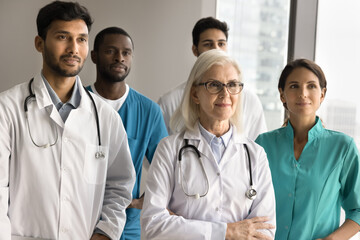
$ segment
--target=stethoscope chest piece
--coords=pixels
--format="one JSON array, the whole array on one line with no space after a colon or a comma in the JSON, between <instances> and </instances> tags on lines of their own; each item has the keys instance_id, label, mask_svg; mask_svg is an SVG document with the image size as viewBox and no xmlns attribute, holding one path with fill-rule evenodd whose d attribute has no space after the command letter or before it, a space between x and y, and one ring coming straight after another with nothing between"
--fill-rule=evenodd
<instances>
[{"instance_id":1,"label":"stethoscope chest piece","mask_svg":"<svg viewBox=\"0 0 360 240\"><path fill-rule=\"evenodd\" d=\"M256 198L257 193L255 189L254 190L253 186L250 186L250 189L247 190L245 194L245 195L248 199L253 200Z\"/></svg>"},{"instance_id":2,"label":"stethoscope chest piece","mask_svg":"<svg viewBox=\"0 0 360 240\"><path fill-rule=\"evenodd\" d=\"M105 154L101 151L97 151L95 154L95 157L96 159L105 158Z\"/></svg>"}]
</instances>

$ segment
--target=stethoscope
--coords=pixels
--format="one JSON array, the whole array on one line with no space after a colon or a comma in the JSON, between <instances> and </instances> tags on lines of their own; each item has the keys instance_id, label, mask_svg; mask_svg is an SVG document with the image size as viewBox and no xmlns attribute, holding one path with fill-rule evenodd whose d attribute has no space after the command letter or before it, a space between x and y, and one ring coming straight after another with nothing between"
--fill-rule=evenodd
<instances>
[{"instance_id":1,"label":"stethoscope","mask_svg":"<svg viewBox=\"0 0 360 240\"><path fill-rule=\"evenodd\" d=\"M58 140L58 131L54 123L51 124L53 129L54 127L55 129L56 136L54 141L41 145L42 144L37 144L34 140L31 133L30 126L28 118L28 104L32 99L36 100L36 96L33 92L31 87L34 79L32 78L29 83L28 85L29 95L25 98L24 105L24 109L26 117L26 122L28 126L28 131L32 142L36 147L43 148L51 147L55 145L57 145L56 144ZM91 100L94 108L95 110L95 114L97 129L99 148L100 148L101 144L100 131L100 126L97 108L95 102L93 98L87 89L84 87L85 91ZM105 158L105 154L99 149L95 154L95 158L99 159L100 158Z\"/></svg>"},{"instance_id":2,"label":"stethoscope","mask_svg":"<svg viewBox=\"0 0 360 240\"><path fill-rule=\"evenodd\" d=\"M179 153L178 159L179 163L179 174L180 182L182 189L186 196L191 197L195 197L193 198L198 199L206 196L210 188L209 183L208 177L205 170L199 150L193 145L188 143L188 139L184 139L184 143L185 142L184 146L180 148ZM182 174L182 166L181 161L183 152L188 148L189 148L193 150L197 156L200 163L203 175L205 176L207 188L202 194L198 193L194 194L189 194L185 189L183 185ZM250 200L254 200L256 197L257 192L256 191L253 187L252 170L251 165L251 161L249 152L248 148L246 144L244 144L244 148L245 148L247 153L249 166L250 186L250 188L245 192L245 196Z\"/></svg>"}]
</instances>

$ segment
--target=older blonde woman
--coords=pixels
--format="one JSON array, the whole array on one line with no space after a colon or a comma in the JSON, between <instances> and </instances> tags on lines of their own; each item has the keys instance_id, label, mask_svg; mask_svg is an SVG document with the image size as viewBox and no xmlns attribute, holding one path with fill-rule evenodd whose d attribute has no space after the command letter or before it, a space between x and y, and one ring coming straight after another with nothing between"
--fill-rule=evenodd
<instances>
[{"instance_id":1,"label":"older blonde woman","mask_svg":"<svg viewBox=\"0 0 360 240\"><path fill-rule=\"evenodd\" d=\"M235 61L222 51L218 50L210 50L200 55L195 64L190 74L180 108L175 113L171 122L172 129L181 129L180 133L167 137L160 142L156 151L148 175L145 193L144 207L141 215L142 233L143 239L230 239L273 239L275 232L275 202L271 177L267 159L264 151L259 145L241 135L240 108L239 99L243 86L240 75L240 70Z\"/></svg>"}]
</instances>

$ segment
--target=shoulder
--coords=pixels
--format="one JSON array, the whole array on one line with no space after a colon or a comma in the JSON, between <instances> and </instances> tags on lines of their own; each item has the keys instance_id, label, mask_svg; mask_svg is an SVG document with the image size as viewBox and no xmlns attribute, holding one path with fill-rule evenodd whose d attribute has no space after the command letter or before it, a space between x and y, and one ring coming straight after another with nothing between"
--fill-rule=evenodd
<instances>
[{"instance_id":1,"label":"shoulder","mask_svg":"<svg viewBox=\"0 0 360 240\"><path fill-rule=\"evenodd\" d=\"M127 96L131 98L132 102L135 103L142 104L150 108L157 108L158 105L152 100L149 98L140 93L134 89L132 88L130 88L129 91L129 96Z\"/></svg>"},{"instance_id":2,"label":"shoulder","mask_svg":"<svg viewBox=\"0 0 360 240\"><path fill-rule=\"evenodd\" d=\"M178 100L180 101L184 91L185 85L186 87L186 82L184 82L169 91L160 97L158 102L161 106L161 104L166 104L173 101L176 101L176 99L180 99Z\"/></svg>"},{"instance_id":3,"label":"shoulder","mask_svg":"<svg viewBox=\"0 0 360 240\"><path fill-rule=\"evenodd\" d=\"M128 98L125 102L124 104L126 104L129 109L130 110L134 110L135 112L135 108L140 108L141 110L139 113L142 115L150 116L157 115L162 115L159 105L152 100L142 94L138 92L132 88L130 88Z\"/></svg>"},{"instance_id":4,"label":"shoulder","mask_svg":"<svg viewBox=\"0 0 360 240\"><path fill-rule=\"evenodd\" d=\"M21 96L25 97L30 94L27 89L28 89L28 84L30 83L21 83L6 90L0 93L0 100L4 101L2 100L18 99L20 95Z\"/></svg>"},{"instance_id":5,"label":"shoulder","mask_svg":"<svg viewBox=\"0 0 360 240\"><path fill-rule=\"evenodd\" d=\"M23 83L15 86L7 90L0 93L0 104L1 108L14 109L24 110L24 102L26 97L29 96L28 87L28 83Z\"/></svg>"},{"instance_id":6,"label":"shoulder","mask_svg":"<svg viewBox=\"0 0 360 240\"><path fill-rule=\"evenodd\" d=\"M284 127L283 127L270 131L266 132L259 135L256 140L257 143L267 141L272 141L276 138L278 138L284 135L286 131L286 128Z\"/></svg>"},{"instance_id":7,"label":"shoulder","mask_svg":"<svg viewBox=\"0 0 360 240\"><path fill-rule=\"evenodd\" d=\"M166 148L170 150L171 151L177 151L183 146L185 130L165 137L161 139L160 143L158 144L158 148Z\"/></svg>"},{"instance_id":8,"label":"shoulder","mask_svg":"<svg viewBox=\"0 0 360 240\"><path fill-rule=\"evenodd\" d=\"M337 131L328 129L324 129L322 136L321 134L321 139L332 142L338 144L344 144L346 145L351 144L354 142L353 138L344 133Z\"/></svg>"}]
</instances>

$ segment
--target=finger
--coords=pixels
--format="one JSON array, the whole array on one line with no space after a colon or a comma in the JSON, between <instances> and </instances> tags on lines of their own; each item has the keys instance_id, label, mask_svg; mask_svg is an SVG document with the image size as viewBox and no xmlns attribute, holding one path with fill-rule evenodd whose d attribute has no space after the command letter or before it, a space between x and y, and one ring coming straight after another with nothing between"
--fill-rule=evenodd
<instances>
[{"instance_id":1,"label":"finger","mask_svg":"<svg viewBox=\"0 0 360 240\"><path fill-rule=\"evenodd\" d=\"M250 219L251 221L255 223L256 222L265 222L270 220L271 219L267 216L262 216L258 217L255 217Z\"/></svg>"},{"instance_id":2,"label":"finger","mask_svg":"<svg viewBox=\"0 0 360 240\"><path fill-rule=\"evenodd\" d=\"M254 235L255 240L256 239L267 240L273 240L273 238L260 232L256 232Z\"/></svg>"},{"instance_id":3,"label":"finger","mask_svg":"<svg viewBox=\"0 0 360 240\"><path fill-rule=\"evenodd\" d=\"M261 223L257 222L259 223L254 223L254 227L257 229L273 229L276 227L272 224L268 223Z\"/></svg>"}]
</instances>

